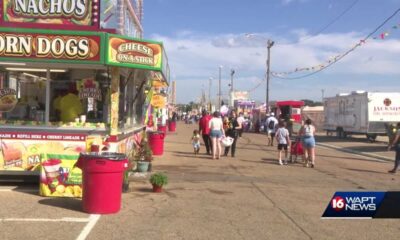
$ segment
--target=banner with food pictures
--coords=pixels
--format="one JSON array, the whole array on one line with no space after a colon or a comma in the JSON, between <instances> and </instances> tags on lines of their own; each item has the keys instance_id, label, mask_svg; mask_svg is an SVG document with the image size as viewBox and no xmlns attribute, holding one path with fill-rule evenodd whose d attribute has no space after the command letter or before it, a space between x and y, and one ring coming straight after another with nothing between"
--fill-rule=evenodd
<instances>
[{"instance_id":1,"label":"banner with food pictures","mask_svg":"<svg viewBox=\"0 0 400 240\"><path fill-rule=\"evenodd\" d=\"M61 31L50 30L20 29L16 33L15 29L7 28L0 28L0 60L9 60L13 61L17 60L30 61L60 62L85 63L103 63L103 56L102 52L103 46L103 37L102 33Z\"/></svg>"},{"instance_id":2,"label":"banner with food pictures","mask_svg":"<svg viewBox=\"0 0 400 240\"><path fill-rule=\"evenodd\" d=\"M106 63L112 65L126 67L147 69L161 71L162 67L162 44L157 42L151 42L141 41L141 40L112 34L108 34L108 39Z\"/></svg>"},{"instance_id":3,"label":"banner with food pictures","mask_svg":"<svg viewBox=\"0 0 400 240\"><path fill-rule=\"evenodd\" d=\"M40 166L40 164L43 154L78 154L81 152L86 151L86 135L80 134L35 133L1 132L0 135L0 170L29 171L37 170Z\"/></svg>"},{"instance_id":4,"label":"banner with food pictures","mask_svg":"<svg viewBox=\"0 0 400 240\"><path fill-rule=\"evenodd\" d=\"M95 29L99 28L100 7L100 0L56 0L48 1L26 0L3 0L0 6L2 10L2 14L0 14L0 23L3 25L24 27L28 28L39 27L47 27L52 26L64 29L75 29L79 28L90 29Z\"/></svg>"},{"instance_id":5,"label":"banner with food pictures","mask_svg":"<svg viewBox=\"0 0 400 240\"><path fill-rule=\"evenodd\" d=\"M81 169L74 166L76 162L80 155L74 154L44 154L41 160L40 188L40 196L63 197L82 197L82 173Z\"/></svg>"}]
</instances>

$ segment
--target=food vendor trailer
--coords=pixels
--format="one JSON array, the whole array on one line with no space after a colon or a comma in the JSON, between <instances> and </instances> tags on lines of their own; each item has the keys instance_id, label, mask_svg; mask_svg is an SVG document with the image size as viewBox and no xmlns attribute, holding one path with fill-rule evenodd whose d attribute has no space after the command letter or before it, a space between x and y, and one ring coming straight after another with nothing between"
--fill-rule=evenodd
<instances>
[{"instance_id":1,"label":"food vendor trailer","mask_svg":"<svg viewBox=\"0 0 400 240\"><path fill-rule=\"evenodd\" d=\"M304 101L297 101L289 100L287 101L276 101L275 105L273 109L273 110L278 118L279 119L285 120L287 122L287 126L290 133L290 134L295 133L297 133L300 129L302 123L301 114L301 109L304 105Z\"/></svg>"},{"instance_id":2,"label":"food vendor trailer","mask_svg":"<svg viewBox=\"0 0 400 240\"><path fill-rule=\"evenodd\" d=\"M80 196L80 170L73 166L80 152L88 151L98 148L116 152L127 153L132 148L134 140L144 130L146 121L145 115L151 105L155 108L159 107L157 100L161 87L152 88L152 80L160 81L163 88L167 85L169 71L164 49L162 43L144 40L116 34L114 29L101 29L100 24L100 4L98 0L88 1L75 5L68 5L68 13L61 8L54 12L45 5L37 8L46 11L52 18L43 18L40 12L32 11L32 6L22 5L24 1L4 0L0 6L0 35L0 174L7 174L11 171L18 171L22 174L41 169L41 194L48 196ZM32 1L32 4L44 4L45 1Z\"/></svg>"}]
</instances>

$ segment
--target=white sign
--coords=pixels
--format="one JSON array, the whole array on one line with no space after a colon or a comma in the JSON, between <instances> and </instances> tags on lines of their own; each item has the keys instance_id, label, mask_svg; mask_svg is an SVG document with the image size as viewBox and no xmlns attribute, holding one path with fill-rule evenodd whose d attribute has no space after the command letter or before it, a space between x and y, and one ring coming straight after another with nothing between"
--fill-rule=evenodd
<instances>
[{"instance_id":1,"label":"white sign","mask_svg":"<svg viewBox=\"0 0 400 240\"><path fill-rule=\"evenodd\" d=\"M373 121L382 122L382 121L389 122L400 122L400 93L369 93L368 98L369 102L368 107L368 117L369 121Z\"/></svg>"},{"instance_id":2,"label":"white sign","mask_svg":"<svg viewBox=\"0 0 400 240\"><path fill-rule=\"evenodd\" d=\"M235 91L233 94L234 101L235 100L245 100L249 99L249 93L246 91Z\"/></svg>"}]
</instances>

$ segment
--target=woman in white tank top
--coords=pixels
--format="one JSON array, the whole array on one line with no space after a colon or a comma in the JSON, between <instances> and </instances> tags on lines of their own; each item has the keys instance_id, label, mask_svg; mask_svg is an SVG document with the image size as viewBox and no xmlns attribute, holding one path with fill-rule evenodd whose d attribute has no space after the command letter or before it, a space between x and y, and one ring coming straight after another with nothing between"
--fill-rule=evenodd
<instances>
[{"instance_id":1,"label":"woman in white tank top","mask_svg":"<svg viewBox=\"0 0 400 240\"><path fill-rule=\"evenodd\" d=\"M213 150L213 159L217 158L218 159L220 158L221 152L221 145L220 140L223 135L224 135L223 124L221 119L220 114L217 110L215 113L214 111L213 117L209 122L210 132L210 136L212 140Z\"/></svg>"}]
</instances>

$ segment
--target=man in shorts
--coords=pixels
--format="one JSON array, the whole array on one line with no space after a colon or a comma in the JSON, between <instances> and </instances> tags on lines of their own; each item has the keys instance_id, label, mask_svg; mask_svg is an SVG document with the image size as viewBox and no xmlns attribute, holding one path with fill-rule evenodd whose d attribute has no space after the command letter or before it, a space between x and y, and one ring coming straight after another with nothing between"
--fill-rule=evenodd
<instances>
[{"instance_id":1,"label":"man in shorts","mask_svg":"<svg viewBox=\"0 0 400 240\"><path fill-rule=\"evenodd\" d=\"M279 163L280 165L287 164L288 154L288 147L290 147L291 143L289 136L289 132L286 127L286 122L283 122L283 121L279 123L279 127L276 131L276 134L275 134L278 144L278 155ZM285 160L286 161L282 162L282 155L283 149L285 152Z\"/></svg>"}]
</instances>

